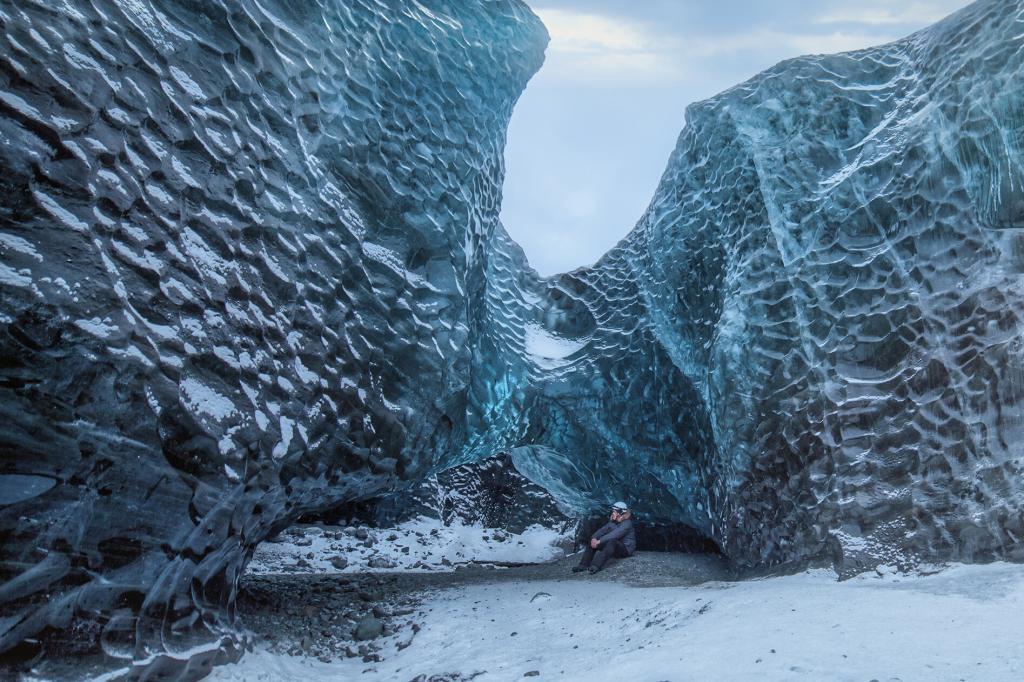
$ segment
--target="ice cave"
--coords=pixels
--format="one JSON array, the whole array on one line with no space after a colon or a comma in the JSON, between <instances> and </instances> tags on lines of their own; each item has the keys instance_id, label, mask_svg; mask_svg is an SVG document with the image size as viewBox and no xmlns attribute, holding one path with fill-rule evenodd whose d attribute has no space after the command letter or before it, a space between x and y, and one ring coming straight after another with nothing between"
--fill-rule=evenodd
<instances>
[{"instance_id":1,"label":"ice cave","mask_svg":"<svg viewBox=\"0 0 1024 682\"><path fill-rule=\"evenodd\" d=\"M544 60L547 30L520 0L406 2L398 0L14 1L0 5L0 450L0 657L14 664L56 652L103 660L133 679L195 679L241 654L235 604L240 577L259 544L309 515L400 495L447 471L501 456L566 515L583 517L628 496L651 523L689 528L738 571L826 562L848 572L879 563L1024 561L1024 1L980 0L923 31L877 48L789 60L692 107L654 197L630 233L593 267L540 277L499 221L506 130L515 102Z\"/></svg>"}]
</instances>

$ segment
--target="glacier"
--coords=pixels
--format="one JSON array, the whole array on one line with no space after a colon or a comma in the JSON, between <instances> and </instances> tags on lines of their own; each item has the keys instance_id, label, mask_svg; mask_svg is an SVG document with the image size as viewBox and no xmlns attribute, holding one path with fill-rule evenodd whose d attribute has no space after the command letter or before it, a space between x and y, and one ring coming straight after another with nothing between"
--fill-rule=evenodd
<instances>
[{"instance_id":1,"label":"glacier","mask_svg":"<svg viewBox=\"0 0 1024 682\"><path fill-rule=\"evenodd\" d=\"M850 570L877 563L1024 558L1024 411L1024 67L1024 1L982 0L923 31L879 48L789 60L687 111L684 128L648 210L625 239L592 267L542 279L498 221L506 128L515 101L542 63L547 32L519 0L437 3L366 0L155 2L15 0L0 7L0 349L0 533L0 654L13 661L80 652L153 675L191 678L240 653L233 608L239 576L258 544L306 514L408 488L442 471L506 453L519 471L577 514L628 497L643 519L687 525L716 544L737 569L796 564L825 557Z\"/></svg>"}]
</instances>

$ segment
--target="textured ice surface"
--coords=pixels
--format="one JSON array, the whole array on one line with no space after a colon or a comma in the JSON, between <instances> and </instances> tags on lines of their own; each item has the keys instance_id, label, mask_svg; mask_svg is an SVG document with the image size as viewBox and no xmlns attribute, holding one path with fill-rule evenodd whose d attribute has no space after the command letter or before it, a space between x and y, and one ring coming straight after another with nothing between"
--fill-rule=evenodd
<instances>
[{"instance_id":1,"label":"textured ice surface","mask_svg":"<svg viewBox=\"0 0 1024 682\"><path fill-rule=\"evenodd\" d=\"M0 478L2 546L0 649L9 660L92 651L178 670L177 655L199 670L218 654L192 655L211 633L230 632L236 579L258 542L308 511L374 495L444 465L441 457L461 453L470 434L466 403L485 312L490 235L496 230L505 131L513 103L541 63L547 34L525 5L513 0L447 3L362 0L205 2L105 0L43 3L17 0L0 5L0 355Z\"/></svg>"},{"instance_id":2,"label":"textured ice surface","mask_svg":"<svg viewBox=\"0 0 1024 682\"><path fill-rule=\"evenodd\" d=\"M907 40L860 52L793 59L687 111L688 121L651 205L633 232L594 267L541 280L497 222L505 127L514 101L543 58L544 29L520 2L413 3L357 0L310 2L15 2L1 6L0 93L0 407L2 568L0 650L22 658L76 647L177 670L176 655L197 671L221 654L195 655L197 643L230 630L235 581L256 544L305 513L368 497L441 469L508 451L519 470L580 511L627 497L645 518L687 523L712 538L740 566L792 561L829 550L849 563L1021 555L1024 255L1024 2L986 0Z\"/></svg>"},{"instance_id":3,"label":"textured ice surface","mask_svg":"<svg viewBox=\"0 0 1024 682\"><path fill-rule=\"evenodd\" d=\"M1009 552L1020 559L1024 534L1024 345L1024 3L980 2L925 31L889 45L857 52L790 60L688 111L688 122L649 210L628 240L655 336L694 390L709 442L696 480L698 495L673 492L696 521L708 509L704 526L730 556L751 562L803 556L844 533L894 561L942 558L974 559Z\"/></svg>"}]
</instances>

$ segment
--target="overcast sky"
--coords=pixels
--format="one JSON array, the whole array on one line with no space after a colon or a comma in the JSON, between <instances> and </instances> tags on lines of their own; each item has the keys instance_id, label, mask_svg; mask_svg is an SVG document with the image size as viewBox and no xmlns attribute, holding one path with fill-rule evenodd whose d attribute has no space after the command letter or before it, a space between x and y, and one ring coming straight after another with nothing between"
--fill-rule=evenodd
<instances>
[{"instance_id":1,"label":"overcast sky","mask_svg":"<svg viewBox=\"0 0 1024 682\"><path fill-rule=\"evenodd\" d=\"M546 275L591 264L628 233L646 209L684 122L684 109L689 103L715 95L784 59L805 54L836 52L885 43L922 28L970 3L964 0L628 0L526 0L552 34L544 66L531 81L516 107L509 130L502 220L511 234L524 248L533 266Z\"/></svg>"}]
</instances>

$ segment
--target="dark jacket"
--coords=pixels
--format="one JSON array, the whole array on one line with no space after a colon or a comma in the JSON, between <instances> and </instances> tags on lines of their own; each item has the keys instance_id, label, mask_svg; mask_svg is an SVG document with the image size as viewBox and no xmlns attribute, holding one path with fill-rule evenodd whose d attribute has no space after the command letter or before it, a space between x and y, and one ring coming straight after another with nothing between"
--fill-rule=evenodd
<instances>
[{"instance_id":1,"label":"dark jacket","mask_svg":"<svg viewBox=\"0 0 1024 682\"><path fill-rule=\"evenodd\" d=\"M635 530L631 518L620 522L610 521L595 532L592 538L598 540L601 544L615 540L621 540L629 554L633 554L636 549L636 543Z\"/></svg>"}]
</instances>

